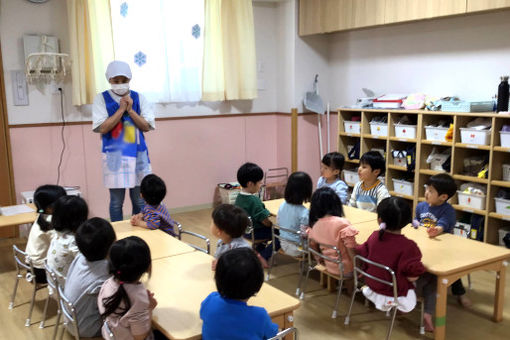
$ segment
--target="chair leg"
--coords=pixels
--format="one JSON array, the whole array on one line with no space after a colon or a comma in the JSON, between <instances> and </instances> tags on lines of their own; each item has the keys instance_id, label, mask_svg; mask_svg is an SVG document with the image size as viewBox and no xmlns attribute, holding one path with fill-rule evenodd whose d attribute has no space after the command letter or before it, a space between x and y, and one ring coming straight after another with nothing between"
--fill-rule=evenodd
<instances>
[{"instance_id":1,"label":"chair leg","mask_svg":"<svg viewBox=\"0 0 510 340\"><path fill-rule=\"evenodd\" d=\"M56 340L58 332L59 327L60 325L60 321L61 315L60 306L58 306L57 315L56 323L55 324L55 328L53 334L52 340ZM58 300L57 303L58 305Z\"/></svg>"},{"instance_id":2,"label":"chair leg","mask_svg":"<svg viewBox=\"0 0 510 340\"><path fill-rule=\"evenodd\" d=\"M337 316L338 307L341 294L342 290L343 282L343 280L339 280L338 289L338 291L336 301L332 314L331 318L336 318Z\"/></svg>"},{"instance_id":3,"label":"chair leg","mask_svg":"<svg viewBox=\"0 0 510 340\"><path fill-rule=\"evenodd\" d=\"M468 279L468 289L470 290L472 289L471 278L470 274L469 273L467 277Z\"/></svg>"},{"instance_id":4,"label":"chair leg","mask_svg":"<svg viewBox=\"0 0 510 340\"><path fill-rule=\"evenodd\" d=\"M421 303L421 307L420 324L420 334L423 335L425 334L424 321L424 302L422 299Z\"/></svg>"},{"instance_id":5,"label":"chair leg","mask_svg":"<svg viewBox=\"0 0 510 340\"><path fill-rule=\"evenodd\" d=\"M394 307L393 309L393 313L391 322L386 339L387 340L389 340L391 336L393 327L394 325L395 320L397 311L397 307Z\"/></svg>"},{"instance_id":6,"label":"chair leg","mask_svg":"<svg viewBox=\"0 0 510 340\"><path fill-rule=\"evenodd\" d=\"M33 285L33 291L30 305L29 310L28 316L26 320L25 325L27 327L29 327L31 323L31 318L35 302L35 298L37 289L35 279L34 279L32 283Z\"/></svg>"},{"instance_id":7,"label":"chair leg","mask_svg":"<svg viewBox=\"0 0 510 340\"><path fill-rule=\"evenodd\" d=\"M43 329L45 327L45 323L47 314L48 304L49 306L49 301L51 297L51 296L48 290L48 296L45 303L42 320L40 323L39 328Z\"/></svg>"},{"instance_id":8,"label":"chair leg","mask_svg":"<svg viewBox=\"0 0 510 340\"><path fill-rule=\"evenodd\" d=\"M296 291L296 296L299 296L301 291L301 288L303 277L305 266L305 261L303 260L301 261L300 262L300 270L298 284Z\"/></svg>"},{"instance_id":9,"label":"chair leg","mask_svg":"<svg viewBox=\"0 0 510 340\"><path fill-rule=\"evenodd\" d=\"M312 267L308 266L305 279L303 285L303 287L301 291L299 299L300 298L302 301L304 298L304 296L308 279L311 268Z\"/></svg>"},{"instance_id":10,"label":"chair leg","mask_svg":"<svg viewBox=\"0 0 510 340\"><path fill-rule=\"evenodd\" d=\"M67 322L64 321L62 325L62 331L61 331L59 340L62 340L65 332L66 332L67 328Z\"/></svg>"},{"instance_id":11,"label":"chair leg","mask_svg":"<svg viewBox=\"0 0 510 340\"><path fill-rule=\"evenodd\" d=\"M273 254L270 261L270 265L268 269L268 272L266 276L266 281L269 281L272 269L275 263L276 252L274 250L274 246L273 248Z\"/></svg>"},{"instance_id":12,"label":"chair leg","mask_svg":"<svg viewBox=\"0 0 510 340\"><path fill-rule=\"evenodd\" d=\"M350 321L350 317L351 313L355 298L356 293L359 291L357 287L354 287L354 289L352 295L351 301L348 312L345 318L344 323L345 325L349 325Z\"/></svg>"},{"instance_id":13,"label":"chair leg","mask_svg":"<svg viewBox=\"0 0 510 340\"><path fill-rule=\"evenodd\" d=\"M13 291L11 298L11 300L9 304L9 309L12 310L14 306L14 303L17 290L19 282L19 281L22 277L22 275L18 273L16 277L16 280Z\"/></svg>"}]
</instances>

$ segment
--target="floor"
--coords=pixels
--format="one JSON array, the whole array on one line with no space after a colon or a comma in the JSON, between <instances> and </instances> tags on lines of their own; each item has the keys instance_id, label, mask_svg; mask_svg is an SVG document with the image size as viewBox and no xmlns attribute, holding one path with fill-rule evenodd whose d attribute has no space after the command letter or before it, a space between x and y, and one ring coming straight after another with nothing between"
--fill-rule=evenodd
<instances>
[{"instance_id":1,"label":"floor","mask_svg":"<svg viewBox=\"0 0 510 340\"><path fill-rule=\"evenodd\" d=\"M365 307L361 299L356 300L350 326L344 326L344 318L351 298L343 293L340 302L338 319L330 319L336 295L319 286L318 275L312 275L308 283L306 295L300 307L294 313L294 322L299 331L299 339L384 339L389 322L384 313ZM507 268L506 293L504 312L504 321L496 324L490 320L493 308L495 274L491 272L476 272L471 275L472 289L467 293L473 302L473 307L468 310L461 308L451 295L448 302L446 339L478 339L484 337L494 340L510 338L510 270ZM21 239L0 240L0 307L5 309L0 315L0 339L52 339L57 305L52 301L49 310L49 316L46 329L39 328L44 303L47 293L44 289L38 292L32 320L32 324L29 328L24 326L28 310L31 291L31 286L21 281L13 310L7 310L15 278L15 270L12 254L12 243L24 246L25 241ZM279 256L269 284L274 286L292 295L295 291L298 278L298 264L292 260ZM417 309L409 314L398 316L391 339L433 339L431 332L421 337L418 332L419 322L419 310ZM184 228L211 237L209 229L211 208L197 211L174 214L174 218L183 224ZM211 248L214 253L216 240L211 238ZM69 334L65 334L64 339L72 339Z\"/></svg>"}]
</instances>

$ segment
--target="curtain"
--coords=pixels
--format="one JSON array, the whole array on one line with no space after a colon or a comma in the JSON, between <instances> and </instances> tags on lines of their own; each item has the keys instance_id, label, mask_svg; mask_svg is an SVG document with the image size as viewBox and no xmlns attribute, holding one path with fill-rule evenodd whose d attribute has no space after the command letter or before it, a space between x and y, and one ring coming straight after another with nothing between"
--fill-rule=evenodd
<instances>
[{"instance_id":1,"label":"curtain","mask_svg":"<svg viewBox=\"0 0 510 340\"><path fill-rule=\"evenodd\" d=\"M132 69L133 77L131 84L132 88L141 92L152 102L188 102L199 101L201 97L202 67L203 57L203 36L204 4L203 0L151 0L139 1L111 0L111 13L114 49L116 59L126 61Z\"/></svg>"},{"instance_id":2,"label":"curtain","mask_svg":"<svg viewBox=\"0 0 510 340\"><path fill-rule=\"evenodd\" d=\"M256 59L252 0L205 0L205 25L202 93L202 100L207 101L250 99L257 98Z\"/></svg>"},{"instance_id":3,"label":"curtain","mask_svg":"<svg viewBox=\"0 0 510 340\"><path fill-rule=\"evenodd\" d=\"M114 58L109 5L109 1L99 0L67 0L68 21L70 40L71 71L73 84L72 89L72 101L73 105L78 105L91 104L97 92L108 88L108 83L104 75L107 64Z\"/></svg>"}]
</instances>

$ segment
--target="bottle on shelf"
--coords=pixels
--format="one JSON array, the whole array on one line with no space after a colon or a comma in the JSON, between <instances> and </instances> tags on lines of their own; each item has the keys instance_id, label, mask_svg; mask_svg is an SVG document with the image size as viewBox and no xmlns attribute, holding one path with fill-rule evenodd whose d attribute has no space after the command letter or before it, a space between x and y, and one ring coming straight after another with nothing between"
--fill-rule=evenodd
<instances>
[{"instance_id":1,"label":"bottle on shelf","mask_svg":"<svg viewBox=\"0 0 510 340\"><path fill-rule=\"evenodd\" d=\"M508 111L509 99L509 85L508 81L509 77L507 76L502 76L501 78L501 82L498 87L497 109L497 112L506 111Z\"/></svg>"}]
</instances>

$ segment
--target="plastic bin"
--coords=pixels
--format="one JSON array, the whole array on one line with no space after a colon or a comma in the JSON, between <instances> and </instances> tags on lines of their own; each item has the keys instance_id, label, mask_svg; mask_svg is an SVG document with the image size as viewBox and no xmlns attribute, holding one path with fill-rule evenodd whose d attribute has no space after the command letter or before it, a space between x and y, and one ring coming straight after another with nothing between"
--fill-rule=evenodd
<instances>
[{"instance_id":1,"label":"plastic bin","mask_svg":"<svg viewBox=\"0 0 510 340\"><path fill-rule=\"evenodd\" d=\"M404 180L392 179L394 187L394 191L397 193L405 195L412 196L413 194L413 183Z\"/></svg>"},{"instance_id":2,"label":"plastic bin","mask_svg":"<svg viewBox=\"0 0 510 340\"><path fill-rule=\"evenodd\" d=\"M505 181L510 181L510 164L503 164L502 167L502 179Z\"/></svg>"},{"instance_id":3,"label":"plastic bin","mask_svg":"<svg viewBox=\"0 0 510 340\"><path fill-rule=\"evenodd\" d=\"M387 123L371 122L370 123L370 130L372 135L379 136L387 137L388 135L388 125Z\"/></svg>"},{"instance_id":4,"label":"plastic bin","mask_svg":"<svg viewBox=\"0 0 510 340\"><path fill-rule=\"evenodd\" d=\"M358 173L356 169L352 170L343 169L344 178L345 182L350 186L354 186L358 181L359 183L359 177Z\"/></svg>"},{"instance_id":5,"label":"plastic bin","mask_svg":"<svg viewBox=\"0 0 510 340\"><path fill-rule=\"evenodd\" d=\"M510 147L510 132L506 131L500 131L500 145L503 147Z\"/></svg>"},{"instance_id":6,"label":"plastic bin","mask_svg":"<svg viewBox=\"0 0 510 340\"><path fill-rule=\"evenodd\" d=\"M475 209L484 210L485 208L486 198L485 194L484 196L467 193L461 192L462 191L457 191L458 197L458 201L459 205Z\"/></svg>"},{"instance_id":7,"label":"plastic bin","mask_svg":"<svg viewBox=\"0 0 510 340\"><path fill-rule=\"evenodd\" d=\"M468 238L470 233L471 227L471 225L466 223L458 222L457 222L454 227L453 232L454 235L456 235L460 236L464 238Z\"/></svg>"},{"instance_id":8,"label":"plastic bin","mask_svg":"<svg viewBox=\"0 0 510 340\"><path fill-rule=\"evenodd\" d=\"M503 239L504 238L506 234L510 232L510 227L504 227L499 229L498 228L499 238L499 245L504 246L505 246Z\"/></svg>"},{"instance_id":9,"label":"plastic bin","mask_svg":"<svg viewBox=\"0 0 510 340\"><path fill-rule=\"evenodd\" d=\"M490 140L491 130L479 130L467 128L460 128L461 136L461 143L470 144L484 145L488 145Z\"/></svg>"},{"instance_id":10,"label":"plastic bin","mask_svg":"<svg viewBox=\"0 0 510 340\"><path fill-rule=\"evenodd\" d=\"M230 185L235 188L228 189L224 188L225 183L219 184L218 185L218 189L220 194L221 202L225 204L234 204L236 199L238 195L241 190L238 182L231 182L227 184L231 184Z\"/></svg>"},{"instance_id":11,"label":"plastic bin","mask_svg":"<svg viewBox=\"0 0 510 340\"><path fill-rule=\"evenodd\" d=\"M446 141L446 135L449 128L443 127L425 127L426 139L426 140L435 141L439 141L443 142Z\"/></svg>"},{"instance_id":12,"label":"plastic bin","mask_svg":"<svg viewBox=\"0 0 510 340\"><path fill-rule=\"evenodd\" d=\"M495 201L496 213L504 215L510 215L510 200L505 199L501 198L494 198Z\"/></svg>"},{"instance_id":13,"label":"plastic bin","mask_svg":"<svg viewBox=\"0 0 510 340\"><path fill-rule=\"evenodd\" d=\"M344 128L346 133L352 133L359 134L360 132L360 128L361 122L357 121L344 121Z\"/></svg>"},{"instance_id":14,"label":"plastic bin","mask_svg":"<svg viewBox=\"0 0 510 340\"><path fill-rule=\"evenodd\" d=\"M401 138L408 138L412 139L416 138L416 125L396 124L394 124L395 132L395 136Z\"/></svg>"}]
</instances>

